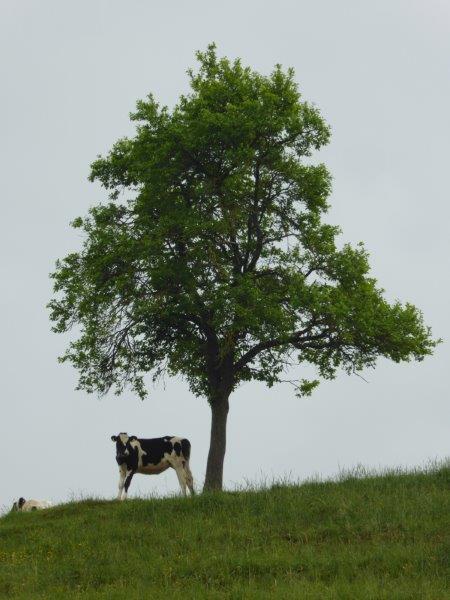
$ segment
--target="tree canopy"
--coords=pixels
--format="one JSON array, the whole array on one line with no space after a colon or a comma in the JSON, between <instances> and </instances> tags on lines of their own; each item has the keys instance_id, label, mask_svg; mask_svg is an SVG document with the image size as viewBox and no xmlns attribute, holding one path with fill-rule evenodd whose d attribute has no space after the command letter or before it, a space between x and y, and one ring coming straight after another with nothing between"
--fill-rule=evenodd
<instances>
[{"instance_id":1,"label":"tree canopy","mask_svg":"<svg viewBox=\"0 0 450 600\"><path fill-rule=\"evenodd\" d=\"M319 378L332 379L340 368L350 373L375 366L378 356L401 362L430 355L436 343L417 308L410 304L388 303L369 270L368 257L363 246L338 245L339 228L324 222L332 180L324 164L316 164L308 157L329 142L330 132L318 109L302 99L292 72L277 65L267 77L235 61L218 57L213 44L204 52L198 52L199 69L189 72L190 90L172 109L159 105L152 95L139 102L131 118L136 124L136 136L119 140L106 157L99 157L92 164L90 179L99 181L109 192L109 202L91 208L87 217L75 219L73 226L85 232L82 248L58 262L53 276L55 297L49 304L55 332L65 332L77 325L79 333L61 360L72 362L79 372L79 388L104 393L113 388L119 393L129 384L142 398L147 392L144 375L183 375L195 395L206 396L212 407L244 381L259 380L271 386L283 378L284 370L295 364L309 363L316 366ZM309 394L319 381L300 381L297 392Z\"/></svg>"}]
</instances>

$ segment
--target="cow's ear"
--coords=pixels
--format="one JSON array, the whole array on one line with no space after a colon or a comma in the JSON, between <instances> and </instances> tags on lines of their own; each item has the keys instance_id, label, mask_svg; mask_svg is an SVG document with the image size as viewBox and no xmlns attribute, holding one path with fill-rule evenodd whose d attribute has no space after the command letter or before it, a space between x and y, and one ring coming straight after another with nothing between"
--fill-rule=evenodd
<instances>
[{"instance_id":1,"label":"cow's ear","mask_svg":"<svg viewBox=\"0 0 450 600\"><path fill-rule=\"evenodd\" d=\"M27 501L22 497L20 499L19 497L18 505L20 509L24 504Z\"/></svg>"},{"instance_id":2,"label":"cow's ear","mask_svg":"<svg viewBox=\"0 0 450 600\"><path fill-rule=\"evenodd\" d=\"M132 436L130 437L129 438L130 443L132 441L137 440L137 437L135 436Z\"/></svg>"},{"instance_id":3,"label":"cow's ear","mask_svg":"<svg viewBox=\"0 0 450 600\"><path fill-rule=\"evenodd\" d=\"M112 434L111 439L114 443L115 442L117 441L117 436L113 435Z\"/></svg>"}]
</instances>

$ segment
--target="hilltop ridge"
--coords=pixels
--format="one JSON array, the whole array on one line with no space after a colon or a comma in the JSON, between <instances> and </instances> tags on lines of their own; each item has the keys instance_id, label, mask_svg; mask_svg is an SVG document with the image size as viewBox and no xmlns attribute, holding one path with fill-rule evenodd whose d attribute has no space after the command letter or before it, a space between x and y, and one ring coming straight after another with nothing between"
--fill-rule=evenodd
<instances>
[{"instance_id":1,"label":"hilltop ridge","mask_svg":"<svg viewBox=\"0 0 450 600\"><path fill-rule=\"evenodd\" d=\"M85 500L34 513L10 513L0 519L0 598L64 598L127 599L158 598L163 595L173 598L340 598L388 599L403 598L447 598L448 559L450 552L448 534L450 499L450 467L446 465L427 472L399 473L297 485L276 485L260 490L204 494L188 499L181 498L117 501Z\"/></svg>"}]
</instances>

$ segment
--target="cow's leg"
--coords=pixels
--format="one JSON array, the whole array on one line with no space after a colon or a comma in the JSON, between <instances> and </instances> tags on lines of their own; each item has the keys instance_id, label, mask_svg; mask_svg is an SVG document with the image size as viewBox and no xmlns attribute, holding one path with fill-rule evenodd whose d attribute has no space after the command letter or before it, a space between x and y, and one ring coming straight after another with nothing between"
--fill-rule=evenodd
<instances>
[{"instance_id":1,"label":"cow's leg","mask_svg":"<svg viewBox=\"0 0 450 600\"><path fill-rule=\"evenodd\" d=\"M174 468L175 468L178 479L182 492L183 496L187 496L186 489L186 474L184 469L181 464L177 464Z\"/></svg>"},{"instance_id":2,"label":"cow's leg","mask_svg":"<svg viewBox=\"0 0 450 600\"><path fill-rule=\"evenodd\" d=\"M129 487L135 471L131 470L127 470L126 472L126 476L124 486L124 493L122 499L124 501L127 497L128 489Z\"/></svg>"},{"instance_id":3,"label":"cow's leg","mask_svg":"<svg viewBox=\"0 0 450 600\"><path fill-rule=\"evenodd\" d=\"M117 499L120 500L122 499L122 495L124 487L126 476L126 466L122 464L119 468L119 477L118 490L118 494Z\"/></svg>"},{"instance_id":4,"label":"cow's leg","mask_svg":"<svg viewBox=\"0 0 450 600\"><path fill-rule=\"evenodd\" d=\"M193 478L188 461L185 461L183 467L184 467L185 475L185 479L191 495L195 495L194 485Z\"/></svg>"}]
</instances>

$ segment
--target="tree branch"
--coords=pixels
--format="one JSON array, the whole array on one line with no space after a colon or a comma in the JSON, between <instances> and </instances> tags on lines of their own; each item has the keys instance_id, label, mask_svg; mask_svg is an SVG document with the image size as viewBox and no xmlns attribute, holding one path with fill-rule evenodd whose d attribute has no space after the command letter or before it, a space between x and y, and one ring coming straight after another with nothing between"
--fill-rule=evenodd
<instances>
[{"instance_id":1,"label":"tree branch","mask_svg":"<svg viewBox=\"0 0 450 600\"><path fill-rule=\"evenodd\" d=\"M297 348L300 344L304 346L304 342L313 343L316 341L323 339L331 333L327 330L315 335L305 336L316 324L313 320L307 327L302 330L298 331L287 337L283 338L277 338L258 343L244 354L234 365L234 372L236 373L255 358L260 353L269 349L286 345L291 344L295 345Z\"/></svg>"}]
</instances>

